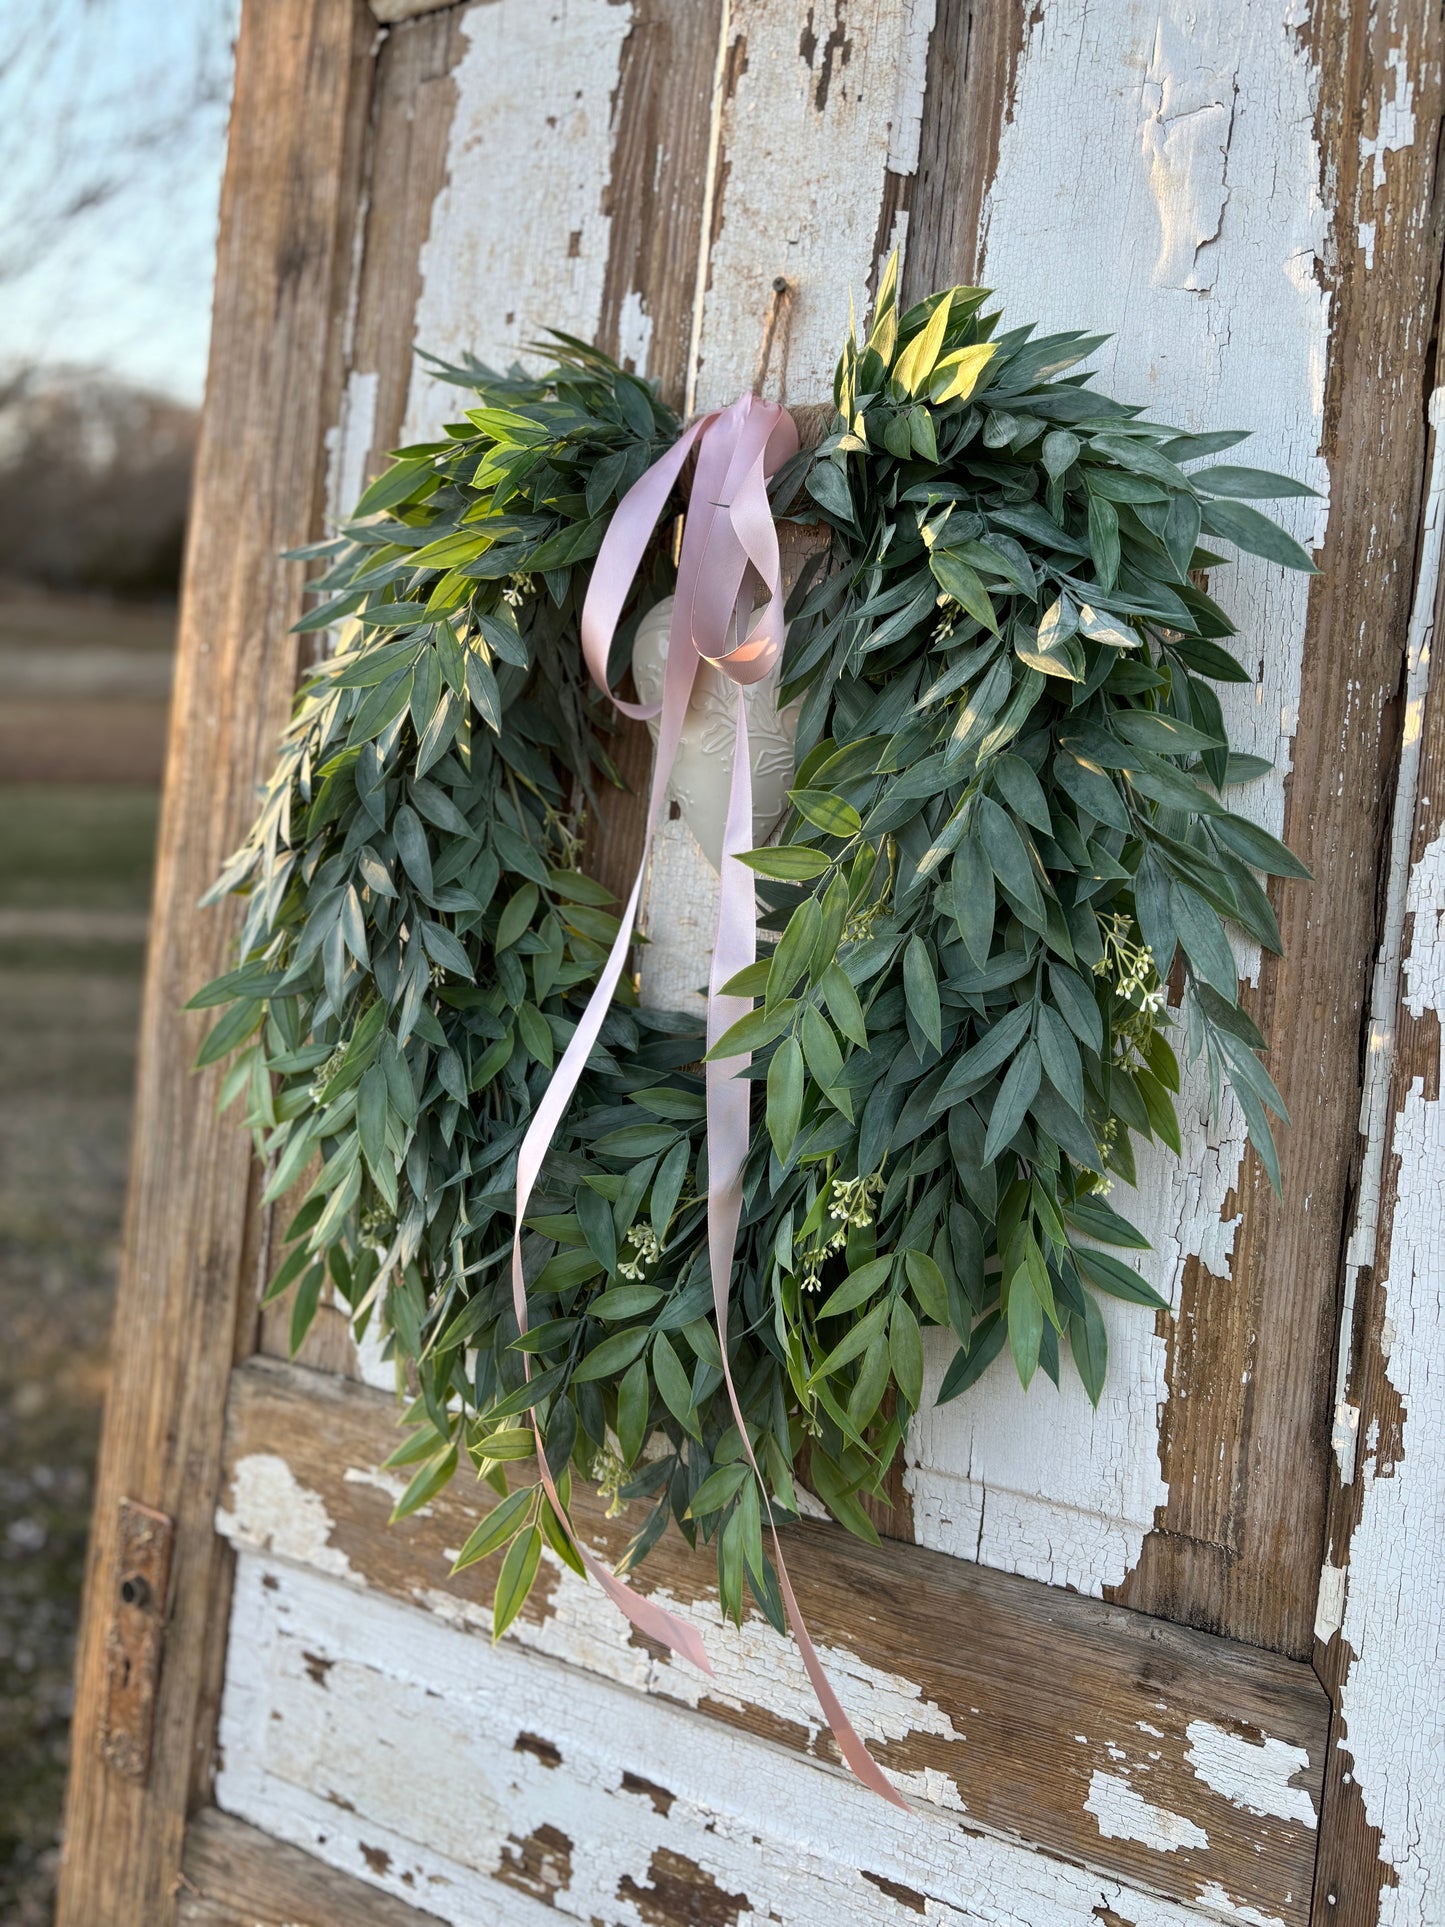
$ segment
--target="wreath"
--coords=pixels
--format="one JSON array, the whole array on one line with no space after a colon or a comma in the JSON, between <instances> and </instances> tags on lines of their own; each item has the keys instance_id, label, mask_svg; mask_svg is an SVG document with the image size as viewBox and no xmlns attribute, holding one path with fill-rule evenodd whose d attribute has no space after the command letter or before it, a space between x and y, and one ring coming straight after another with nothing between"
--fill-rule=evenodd
<instances>
[{"instance_id":1,"label":"wreath","mask_svg":"<svg viewBox=\"0 0 1445 1927\"><path fill-rule=\"evenodd\" d=\"M1222 543L1304 571L1310 556L1252 502L1313 492L1282 476L1210 461L1244 436L1183 433L1096 393L1076 367L1104 338L1001 329L982 289L952 288L899 313L896 260L883 277L867 342L845 341L827 436L772 477L773 513L818 527L827 541L792 594L780 700L799 705L795 778L778 839L750 853L767 955L725 989L757 1001L711 1054L751 1053L752 1120L726 1344L748 1437L734 1423L711 1305L702 1034L694 1017L643 1007L624 981L550 1148L523 1230L524 1332L509 1279L519 1147L620 928L610 896L585 868L588 817L601 785L616 784L611 715L582 670L577 633L590 570L619 502L677 442L682 425L648 385L578 339L552 335L545 374L430 362L469 402L439 440L401 449L332 539L292 553L322 566L301 631L338 638L308 672L253 830L211 894L245 897L238 966L194 1000L221 1010L199 1062L229 1061L221 1102L243 1102L273 1202L306 1185L267 1298L291 1292L294 1349L327 1287L394 1357L409 1436L387 1463L411 1474L397 1517L423 1506L466 1462L497 1494L456 1564L500 1555L493 1624L499 1636L526 1599L544 1543L581 1570L567 1514L573 1478L644 1512L622 1564L635 1565L668 1527L716 1545L722 1608L740 1621L746 1588L780 1627L779 1580L762 1539L765 1508L796 1515L800 1477L846 1529L877 1539L860 1498L877 1492L925 1395L925 1327L952 1344L937 1400L963 1395L1006 1347L1022 1382L1073 1367L1097 1403L1108 1351L1098 1293L1168 1309L1125 1258L1148 1242L1107 1199L1113 1176L1133 1182L1135 1135L1179 1150L1177 1042L1235 1095L1270 1181L1280 1183L1268 1112L1285 1115L1240 991L1228 930L1278 952L1278 925L1258 875L1307 875L1283 844L1223 799L1269 766L1230 750L1215 684L1249 681L1206 586ZM672 547L657 539L625 602L611 666L621 673L638 621L674 587Z\"/></svg>"}]
</instances>

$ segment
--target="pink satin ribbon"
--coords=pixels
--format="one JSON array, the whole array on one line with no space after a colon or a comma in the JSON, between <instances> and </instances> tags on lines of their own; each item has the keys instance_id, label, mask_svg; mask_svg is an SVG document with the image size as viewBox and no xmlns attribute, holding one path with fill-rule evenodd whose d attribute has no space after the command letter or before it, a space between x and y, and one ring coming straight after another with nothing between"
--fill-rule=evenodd
<instances>
[{"instance_id":1,"label":"pink satin ribbon","mask_svg":"<svg viewBox=\"0 0 1445 1927\"><path fill-rule=\"evenodd\" d=\"M756 960L756 904L752 873L737 857L753 843L752 783L744 687L764 678L780 659L784 634L780 554L766 480L798 450L797 427L785 409L750 394L694 423L621 500L596 559L581 622L584 657L595 684L629 718L661 717L640 865L603 971L519 1148L512 1267L514 1307L521 1334L529 1328L520 1246L523 1222L542 1164L611 1005L632 941L645 873L698 667L704 660L721 670L737 687L735 746L721 868L718 913L708 997L708 1047L753 1006L750 999L721 994L726 981ZM843 1758L862 1782L896 1806L906 1804L871 1757L836 1696L800 1613L731 1373L727 1338L730 1289L750 1137L749 1055L706 1065L707 1221L715 1316L730 1407L767 1511L781 1593L803 1662ZM629 589L687 457L696 446L697 460L685 522L660 706L628 703L615 696L606 678L610 648ZM634 1626L713 1673L698 1630L631 1587L571 1535L585 1566ZM546 1459L534 1409L541 1482L565 1526L567 1522ZM760 586L767 600L752 621L754 590Z\"/></svg>"}]
</instances>

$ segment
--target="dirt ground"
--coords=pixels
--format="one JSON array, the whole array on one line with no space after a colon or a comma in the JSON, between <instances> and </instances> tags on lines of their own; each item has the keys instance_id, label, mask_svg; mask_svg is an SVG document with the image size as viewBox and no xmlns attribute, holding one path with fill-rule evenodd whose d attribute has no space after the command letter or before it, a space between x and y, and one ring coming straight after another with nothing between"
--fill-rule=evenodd
<instances>
[{"instance_id":1,"label":"dirt ground","mask_svg":"<svg viewBox=\"0 0 1445 1927\"><path fill-rule=\"evenodd\" d=\"M73 1656L126 1172L134 1059L167 667L157 649L170 632L164 613L123 611L110 632L92 603L27 610L23 633L14 602L0 597L0 1011L0 1493L0 1920L7 1927L48 1927L52 1914L67 1754ZM45 758L12 756L16 734L45 745ZM86 762L85 743L104 742L109 760ZM36 662L53 651L51 674L40 674ZM108 782L75 781L100 772Z\"/></svg>"}]
</instances>

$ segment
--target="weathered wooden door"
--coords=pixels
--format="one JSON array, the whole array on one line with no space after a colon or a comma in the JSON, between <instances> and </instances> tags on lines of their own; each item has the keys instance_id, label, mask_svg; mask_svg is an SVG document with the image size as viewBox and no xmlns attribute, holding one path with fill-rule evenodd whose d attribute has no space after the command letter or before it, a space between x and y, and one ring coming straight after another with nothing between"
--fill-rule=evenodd
<instances>
[{"instance_id":1,"label":"weathered wooden door","mask_svg":"<svg viewBox=\"0 0 1445 1927\"><path fill-rule=\"evenodd\" d=\"M371 1922L818 1923L1437 1923L1445 1919L1441 1518L1445 1466L1439 1223L1445 695L1427 684L1443 502L1429 484L1439 262L1443 20L1432 0L1047 0L350 0L246 0L143 1042L136 1152L77 1706L62 1927L332 1927ZM899 1815L842 1776L793 1653L763 1625L718 1633L707 1566L662 1547L643 1576L713 1628L713 1683L642 1643L560 1568L497 1650L474 1575L447 1576L469 1524L464 1491L389 1529L392 1405L333 1312L295 1364L255 1300L269 1245L243 1138L188 1069L202 1025L179 1007L226 959L225 917L193 907L247 822L294 684L303 570L277 557L348 505L387 449L444 419L411 346L504 360L548 323L600 340L692 408L752 384L773 279L793 290L764 380L786 402L823 401L848 308L898 241L913 290L981 277L1015 319L1113 330L1103 385L1190 426L1253 425L1257 460L1317 484L1297 531L1323 563L1312 582L1246 563L1226 590L1261 674L1233 726L1278 764L1258 806L1317 874L1281 902L1288 961L1256 975L1293 1124L1283 1205L1269 1196L1234 1116L1212 1131L1197 1100L1182 1161L1147 1163L1136 1203L1174 1319L1114 1321L1112 1388L1096 1416L1076 1386L1023 1398L1004 1370L919 1425L879 1555L823 1525L796 1534L799 1593L856 1721L915 1805ZM684 824L654 875L654 923L692 862ZM621 873L631 826L619 812L606 853Z\"/></svg>"}]
</instances>

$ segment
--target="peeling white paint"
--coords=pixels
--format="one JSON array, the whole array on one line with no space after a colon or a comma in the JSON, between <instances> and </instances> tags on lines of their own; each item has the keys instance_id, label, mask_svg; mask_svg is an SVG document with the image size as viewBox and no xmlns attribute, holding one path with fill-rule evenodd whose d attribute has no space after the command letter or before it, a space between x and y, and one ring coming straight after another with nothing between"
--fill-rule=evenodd
<instances>
[{"instance_id":1,"label":"peeling white paint","mask_svg":"<svg viewBox=\"0 0 1445 1927\"><path fill-rule=\"evenodd\" d=\"M795 1646L754 1616L740 1629L724 1621L715 1597L683 1602L664 1590L652 1595L701 1631L715 1670L711 1679L666 1650L658 1652L618 1637L615 1611L597 1586L585 1582L546 1552L544 1558L551 1577L550 1611L542 1621L516 1621L508 1638L535 1653L576 1666L624 1686L694 1708L706 1703L741 1711L761 1706L783 1723L797 1728L810 1748L824 1731L817 1700ZM966 1740L949 1715L904 1675L873 1667L844 1647L821 1645L819 1653L850 1718L868 1743L901 1742L917 1733L951 1741ZM428 1587L416 1599L455 1626L488 1633L492 1624L489 1610ZM909 1792L960 1812L966 1810L953 1781L935 1773L928 1788L897 1775Z\"/></svg>"},{"instance_id":2,"label":"peeling white paint","mask_svg":"<svg viewBox=\"0 0 1445 1927\"><path fill-rule=\"evenodd\" d=\"M230 1506L217 1508L216 1531L236 1545L286 1558L340 1578L352 1572L345 1554L330 1544L333 1522L320 1495L298 1482L284 1458L264 1452L243 1457L234 1468Z\"/></svg>"},{"instance_id":3,"label":"peeling white paint","mask_svg":"<svg viewBox=\"0 0 1445 1927\"><path fill-rule=\"evenodd\" d=\"M1000 293L1007 321L1114 332L1096 360L1100 388L1193 430L1239 424L1257 431L1239 457L1329 487L1320 457L1329 304L1314 275L1327 236L1314 127L1316 77L1289 4L1271 0L1247 7L1177 0L1149 9L1059 0L1034 11L985 214L984 280ZM1040 1383L1024 1398L1003 1361L976 1388L914 1425L908 1479L920 1543L1096 1594L1126 1578L1167 1494L1158 1459L1169 1344L1144 1315L1109 1303L1110 1372L1103 1405L1094 1413L1066 1360L1061 1394ZM1177 1307L1184 1266L1192 1256L1227 1289L1237 1216L1224 1205L1238 1185L1247 1134L1231 1101L1214 1127L1202 1078L1188 1076L1180 1106L1183 1158L1144 1146L1137 1190L1114 1199L1154 1243L1144 1265L1154 1286ZM1230 732L1241 748L1276 759L1276 772L1239 794L1238 807L1278 833L1299 697L1308 583L1301 578L1244 557L1211 585L1241 627L1244 662L1263 673L1260 688L1223 692ZM1294 508L1293 531L1307 544L1322 539L1326 504ZM1257 975L1258 955L1239 952L1248 975Z\"/></svg>"},{"instance_id":4,"label":"peeling white paint","mask_svg":"<svg viewBox=\"0 0 1445 1927\"><path fill-rule=\"evenodd\" d=\"M1376 111L1376 132L1369 136L1362 131L1359 142L1360 169L1356 193L1356 236L1367 273L1373 269L1378 228L1376 220L1363 218L1387 180L1386 157L1413 145L1417 132L1414 108L1414 82L1410 75L1408 57L1408 14L1403 21L1392 7L1392 23L1400 26L1400 41L1385 54L1385 78L1389 93L1382 93Z\"/></svg>"},{"instance_id":5,"label":"peeling white paint","mask_svg":"<svg viewBox=\"0 0 1445 1927\"><path fill-rule=\"evenodd\" d=\"M1412 939L1404 962L1402 1004L1417 1022L1429 1015L1439 1016L1445 1009L1445 833L1428 843L1410 874L1404 910ZM1393 1306L1387 1317L1398 1335L1401 1313ZM1387 1360L1396 1348L1392 1340L1384 1346ZM1392 1271L1395 1253L1392 1246Z\"/></svg>"},{"instance_id":6,"label":"peeling white paint","mask_svg":"<svg viewBox=\"0 0 1445 1927\"><path fill-rule=\"evenodd\" d=\"M1362 171L1370 170L1372 187L1378 190L1386 184L1386 156L1414 145L1416 133L1416 119L1414 111L1414 85L1408 70L1406 33L1402 30L1401 42L1387 52L1385 64L1392 92L1379 103L1376 132L1372 137L1361 134L1359 151Z\"/></svg>"},{"instance_id":7,"label":"peeling white paint","mask_svg":"<svg viewBox=\"0 0 1445 1927\"><path fill-rule=\"evenodd\" d=\"M1160 18L1144 87L1145 118L1142 143L1160 228L1160 247L1153 273L1154 285L1203 292L1213 289L1215 267L1209 251L1219 239L1229 192L1226 175L1237 91L1236 77L1227 62L1217 66L1204 57L1208 43L1195 40L1192 22Z\"/></svg>"},{"instance_id":8,"label":"peeling white paint","mask_svg":"<svg viewBox=\"0 0 1445 1927\"><path fill-rule=\"evenodd\" d=\"M1343 1620L1347 1576L1346 1569L1327 1560L1322 1565L1317 1600L1314 1628L1314 1638L1324 1644L1339 1630Z\"/></svg>"},{"instance_id":9,"label":"peeling white paint","mask_svg":"<svg viewBox=\"0 0 1445 1927\"><path fill-rule=\"evenodd\" d=\"M1394 1119L1389 1148L1398 1170L1384 1291L1395 1334L1384 1369L1404 1408L1398 1462L1367 1466L1360 1516L1350 1543L1348 1587L1341 1633L1352 1655L1339 1697L1348 1747L1367 1820L1381 1831L1380 1858L1394 1873L1396 1884L1381 1886L1380 1927L1428 1927L1440 1918L1445 1885L1445 1290L1445 1191L1445 1112L1417 1076ZM1413 924L1402 1002L1416 1019L1445 1012L1445 841L1444 834L1426 847L1410 876L1404 911Z\"/></svg>"},{"instance_id":10,"label":"peeling white paint","mask_svg":"<svg viewBox=\"0 0 1445 1927\"><path fill-rule=\"evenodd\" d=\"M638 373L646 374L654 329L652 317L647 313L642 297L636 290L629 290L621 303L618 321L618 357L622 365Z\"/></svg>"},{"instance_id":11,"label":"peeling white paint","mask_svg":"<svg viewBox=\"0 0 1445 1927\"><path fill-rule=\"evenodd\" d=\"M343 1474L343 1482L347 1485L369 1488L380 1493L394 1505L400 1501L408 1487L410 1480L403 1474L385 1471L380 1468L357 1468L347 1467ZM430 1516L431 1507L425 1506L418 1508L416 1517Z\"/></svg>"},{"instance_id":12,"label":"peeling white paint","mask_svg":"<svg viewBox=\"0 0 1445 1927\"><path fill-rule=\"evenodd\" d=\"M861 310L871 274L888 173L909 176L917 167L927 53L935 0L854 0L845 8L776 0L731 0L727 37L734 59L745 50L745 68L721 115L720 146L728 170L718 190L720 223L702 306L696 391L701 407L728 403L753 383L772 281L784 275L795 292L770 369L767 393L802 404L828 399L851 295Z\"/></svg>"},{"instance_id":13,"label":"peeling white paint","mask_svg":"<svg viewBox=\"0 0 1445 1927\"><path fill-rule=\"evenodd\" d=\"M1234 1900L1218 1882L1210 1881L1201 1886L1199 1893L1200 1901L1229 1921L1242 1923L1244 1927L1286 1927L1278 1915L1268 1914Z\"/></svg>"},{"instance_id":14,"label":"peeling white paint","mask_svg":"<svg viewBox=\"0 0 1445 1927\"><path fill-rule=\"evenodd\" d=\"M347 376L337 423L326 435L327 469L325 490L328 520L334 525L349 515L365 487L367 460L374 437L379 378L378 373L353 371Z\"/></svg>"},{"instance_id":15,"label":"peeling white paint","mask_svg":"<svg viewBox=\"0 0 1445 1927\"><path fill-rule=\"evenodd\" d=\"M1189 1745L1184 1758L1197 1777L1222 1797L1245 1812L1296 1821L1313 1830L1318 1819L1308 1790L1291 1784L1295 1776L1309 1770L1308 1750L1261 1733L1256 1740L1201 1720L1193 1720L1185 1728Z\"/></svg>"},{"instance_id":16,"label":"peeling white paint","mask_svg":"<svg viewBox=\"0 0 1445 1927\"><path fill-rule=\"evenodd\" d=\"M447 182L436 199L421 259L423 281L414 328L419 347L448 359L467 349L491 365L505 367L548 326L591 338L598 328L611 227L604 205L612 158L612 113L622 48L632 25L632 7L607 0L497 0L460 14L467 50L452 75L457 98L449 140ZM457 408L457 392L417 369L412 378L403 440L430 435Z\"/></svg>"},{"instance_id":17,"label":"peeling white paint","mask_svg":"<svg viewBox=\"0 0 1445 1927\"><path fill-rule=\"evenodd\" d=\"M737 1927L894 1927L918 1917L944 1927L1096 1927L1100 1908L1139 1927L1261 1918L1239 1912L1222 1888L1199 1907L1181 1905L987 1833L963 1830L957 1815L924 1804L902 1814L839 1773L676 1706L651 1702L507 1641L496 1647L450 1630L430 1615L243 1553L233 1595L230 1659L221 1716L218 1806L457 1927L504 1920L512 1927L543 1927L561 1917L619 1926L640 1921L655 1853L675 1854L715 1882ZM491 1877L498 1864L518 1866L527 1839L540 1846L537 1896ZM1166 1830L1165 1852L1197 1843Z\"/></svg>"},{"instance_id":18,"label":"peeling white paint","mask_svg":"<svg viewBox=\"0 0 1445 1927\"><path fill-rule=\"evenodd\" d=\"M1164 1853L1208 1848L1208 1832L1187 1817L1150 1804L1125 1778L1096 1769L1092 1775L1085 1809L1096 1817L1102 1838L1132 1840Z\"/></svg>"}]
</instances>

